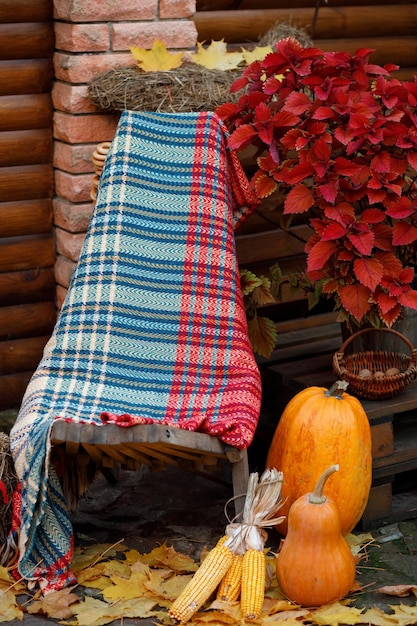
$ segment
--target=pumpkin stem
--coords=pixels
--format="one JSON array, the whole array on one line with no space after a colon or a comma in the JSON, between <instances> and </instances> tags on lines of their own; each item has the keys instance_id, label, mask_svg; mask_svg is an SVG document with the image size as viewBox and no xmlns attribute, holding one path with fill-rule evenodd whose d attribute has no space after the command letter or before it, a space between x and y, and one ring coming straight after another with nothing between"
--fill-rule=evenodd
<instances>
[{"instance_id":1,"label":"pumpkin stem","mask_svg":"<svg viewBox=\"0 0 417 626\"><path fill-rule=\"evenodd\" d=\"M343 392L345 392L347 388L349 383L346 381L341 381L339 380L334 383L333 384L330 389L325 391L325 396L328 397L334 397L340 399L344 398L343 397Z\"/></svg>"},{"instance_id":2,"label":"pumpkin stem","mask_svg":"<svg viewBox=\"0 0 417 626\"><path fill-rule=\"evenodd\" d=\"M339 470L339 465L337 464L330 467L326 470L323 473L319 478L313 491L313 492L309 494L309 502L313 504L322 504L327 500L323 493L324 487L327 480L334 472Z\"/></svg>"}]
</instances>

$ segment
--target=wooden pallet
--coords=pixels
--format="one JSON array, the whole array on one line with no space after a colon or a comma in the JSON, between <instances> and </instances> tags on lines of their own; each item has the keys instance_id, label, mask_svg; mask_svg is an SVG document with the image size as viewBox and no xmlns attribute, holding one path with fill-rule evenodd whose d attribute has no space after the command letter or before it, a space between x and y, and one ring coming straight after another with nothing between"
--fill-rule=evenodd
<instances>
[{"instance_id":1,"label":"wooden pallet","mask_svg":"<svg viewBox=\"0 0 417 626\"><path fill-rule=\"evenodd\" d=\"M236 515L241 513L247 488L247 483L249 474L247 452L224 444L214 436L156 424L121 427L114 424L108 424L101 426L68 422L64 420L56 420L51 429L51 442L54 447L68 458L91 459L98 469L110 469L119 464L125 469L136 470L143 464L154 470L160 470L169 465L177 466L214 480L222 481L221 467L225 462L230 464L231 470L234 501Z\"/></svg>"},{"instance_id":2,"label":"wooden pallet","mask_svg":"<svg viewBox=\"0 0 417 626\"><path fill-rule=\"evenodd\" d=\"M405 492L402 488L403 477L417 469L417 381L413 381L405 391L393 398L381 401L361 400L371 425L373 466L373 480L369 500L360 524L365 529L381 524L417 517L417 473ZM339 349L342 342L340 331L335 333L335 328L331 324L327 326L329 334L324 334L319 330L320 326L307 328L312 340L305 341L306 331L301 320L293 320L290 335L281 335L281 348L277 353L275 363L264 365L264 375L267 385L274 390L275 405L273 411L274 416L280 415L288 401L297 393L307 387L316 385L329 388L335 379L332 369L333 354Z\"/></svg>"}]
</instances>

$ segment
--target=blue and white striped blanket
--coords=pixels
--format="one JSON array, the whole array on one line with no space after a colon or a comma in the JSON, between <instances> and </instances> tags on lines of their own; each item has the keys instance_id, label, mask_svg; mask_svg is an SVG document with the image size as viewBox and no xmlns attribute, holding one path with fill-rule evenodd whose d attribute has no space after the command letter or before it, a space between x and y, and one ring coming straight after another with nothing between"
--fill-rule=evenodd
<instances>
[{"instance_id":1,"label":"blue and white striped blanket","mask_svg":"<svg viewBox=\"0 0 417 626\"><path fill-rule=\"evenodd\" d=\"M260 375L249 343L234 244L234 228L253 204L245 176L235 155L226 149L226 130L215 113L184 113L180 114L123 112L101 176L96 207L61 314L40 363L28 387L10 440L21 489L21 522L19 534L19 572L24 578L37 580L44 589L58 588L71 580L70 568L73 546L72 528L59 479L50 459L50 429L55 418L92 423L103 429L109 420L125 427L140 423L159 423L209 433L238 448L249 446L257 424L261 394Z\"/></svg>"}]
</instances>

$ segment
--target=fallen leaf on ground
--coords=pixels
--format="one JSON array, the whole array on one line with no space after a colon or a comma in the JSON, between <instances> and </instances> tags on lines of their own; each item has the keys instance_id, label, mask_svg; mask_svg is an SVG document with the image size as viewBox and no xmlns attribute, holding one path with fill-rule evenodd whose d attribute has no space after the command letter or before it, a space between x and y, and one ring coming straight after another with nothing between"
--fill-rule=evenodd
<instances>
[{"instance_id":1,"label":"fallen leaf on ground","mask_svg":"<svg viewBox=\"0 0 417 626\"><path fill-rule=\"evenodd\" d=\"M378 592L393 596L401 597L405 597L411 594L417 597L417 584L415 585L400 585L384 586L377 589Z\"/></svg>"},{"instance_id":2,"label":"fallen leaf on ground","mask_svg":"<svg viewBox=\"0 0 417 626\"><path fill-rule=\"evenodd\" d=\"M121 600L110 605L100 600L87 597L83 602L73 607L73 614L77 616L78 626L102 626L116 620L126 618L141 618L152 617L156 614L153 610L155 605L155 601L146 598L133 600Z\"/></svg>"},{"instance_id":3,"label":"fallen leaf on ground","mask_svg":"<svg viewBox=\"0 0 417 626\"><path fill-rule=\"evenodd\" d=\"M73 587L60 590L49 593L33 603L26 608L29 614L43 614L53 619L67 619L73 617L73 612L70 607L74 603L79 602L79 598L76 594L72 593Z\"/></svg>"},{"instance_id":4,"label":"fallen leaf on ground","mask_svg":"<svg viewBox=\"0 0 417 626\"><path fill-rule=\"evenodd\" d=\"M7 591L0 591L0 621L4 622L11 621L15 619L23 620L23 613L21 609L17 604L15 595L11 589Z\"/></svg>"}]
</instances>

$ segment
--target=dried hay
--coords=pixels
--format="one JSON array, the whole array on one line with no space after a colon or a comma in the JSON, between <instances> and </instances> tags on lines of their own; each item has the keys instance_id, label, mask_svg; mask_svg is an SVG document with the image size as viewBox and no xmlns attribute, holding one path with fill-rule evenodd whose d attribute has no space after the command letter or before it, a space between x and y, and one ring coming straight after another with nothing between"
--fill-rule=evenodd
<instances>
[{"instance_id":1,"label":"dried hay","mask_svg":"<svg viewBox=\"0 0 417 626\"><path fill-rule=\"evenodd\" d=\"M131 110L176 113L185 112L212 111L225 102L231 102L237 97L230 93L230 88L235 79L241 74L241 70L210 70L194 63L185 63L175 70L156 72L145 72L138 67L114 68L98 75L90 82L88 91L91 101L102 110L113 112L127 110Z\"/></svg>"},{"instance_id":2,"label":"dried hay","mask_svg":"<svg viewBox=\"0 0 417 626\"><path fill-rule=\"evenodd\" d=\"M5 490L5 494L0 492L0 564L8 563L10 556L7 544L7 538L10 531L12 519L12 495L17 484L18 480L15 472L14 465L10 449L10 440L7 434L0 432L0 479Z\"/></svg>"},{"instance_id":3,"label":"dried hay","mask_svg":"<svg viewBox=\"0 0 417 626\"><path fill-rule=\"evenodd\" d=\"M276 22L259 40L259 46L269 46L273 48L276 43L281 40L290 37L296 39L304 48L313 47L314 43L307 33L300 27L297 27L285 22Z\"/></svg>"}]
</instances>

